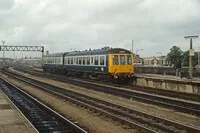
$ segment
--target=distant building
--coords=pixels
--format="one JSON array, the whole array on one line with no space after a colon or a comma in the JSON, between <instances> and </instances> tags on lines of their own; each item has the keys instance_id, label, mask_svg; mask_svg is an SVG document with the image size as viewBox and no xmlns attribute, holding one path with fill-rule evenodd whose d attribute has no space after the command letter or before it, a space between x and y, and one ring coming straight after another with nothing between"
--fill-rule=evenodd
<instances>
[{"instance_id":1,"label":"distant building","mask_svg":"<svg viewBox=\"0 0 200 133\"><path fill-rule=\"evenodd\" d=\"M134 63L136 66L139 65L143 65L142 60L144 59L142 58L138 55L135 55L134 58Z\"/></svg>"},{"instance_id":2,"label":"distant building","mask_svg":"<svg viewBox=\"0 0 200 133\"><path fill-rule=\"evenodd\" d=\"M0 62L4 62L2 61L8 62L12 62L14 60L11 58L0 58Z\"/></svg>"},{"instance_id":3,"label":"distant building","mask_svg":"<svg viewBox=\"0 0 200 133\"><path fill-rule=\"evenodd\" d=\"M23 64L25 64L29 66L41 66L41 61L43 60L39 57L34 57L30 58L32 57L28 58L26 57L22 59L20 59L21 64L22 63Z\"/></svg>"},{"instance_id":4,"label":"distant building","mask_svg":"<svg viewBox=\"0 0 200 133\"><path fill-rule=\"evenodd\" d=\"M158 57L149 57L143 58L144 62L144 66L156 66L154 67L163 66L168 66L169 63L166 61L166 56L162 56Z\"/></svg>"}]
</instances>

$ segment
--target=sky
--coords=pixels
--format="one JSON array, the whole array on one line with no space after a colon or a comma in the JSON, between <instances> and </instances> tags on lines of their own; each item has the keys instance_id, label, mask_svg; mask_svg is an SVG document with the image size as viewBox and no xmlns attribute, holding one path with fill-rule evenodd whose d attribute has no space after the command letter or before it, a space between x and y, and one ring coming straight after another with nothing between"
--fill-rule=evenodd
<instances>
[{"instance_id":1,"label":"sky","mask_svg":"<svg viewBox=\"0 0 200 133\"><path fill-rule=\"evenodd\" d=\"M98 49L108 45L113 48L117 47L132 50L132 39L134 46L134 53L137 52L142 57L159 56L158 52L165 56L169 52L171 47L175 45L179 47L184 51L189 49L189 40L183 37L187 35L196 35L200 36L200 0L130 0L0 0L0 40L4 40L6 41L5 45L36 46L44 46L46 51L51 53L64 52L76 50L94 49ZM200 47L200 37L193 41L193 46L196 52ZM32 53L15 52L16 55L21 56L27 55ZM5 55L11 57L12 52L6 52Z\"/></svg>"}]
</instances>

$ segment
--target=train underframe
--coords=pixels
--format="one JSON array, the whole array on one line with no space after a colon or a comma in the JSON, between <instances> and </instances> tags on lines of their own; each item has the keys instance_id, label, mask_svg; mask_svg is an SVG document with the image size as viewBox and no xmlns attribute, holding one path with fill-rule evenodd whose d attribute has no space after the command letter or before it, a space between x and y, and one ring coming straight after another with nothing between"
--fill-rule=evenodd
<instances>
[{"instance_id":1,"label":"train underframe","mask_svg":"<svg viewBox=\"0 0 200 133\"><path fill-rule=\"evenodd\" d=\"M57 69L53 69L47 68L49 69L44 69L45 72L50 73L64 74L65 75L75 77L82 77L86 79L94 79L100 81L105 81L117 83L132 83L133 79L133 73L106 73L90 72L79 71L69 70Z\"/></svg>"}]
</instances>

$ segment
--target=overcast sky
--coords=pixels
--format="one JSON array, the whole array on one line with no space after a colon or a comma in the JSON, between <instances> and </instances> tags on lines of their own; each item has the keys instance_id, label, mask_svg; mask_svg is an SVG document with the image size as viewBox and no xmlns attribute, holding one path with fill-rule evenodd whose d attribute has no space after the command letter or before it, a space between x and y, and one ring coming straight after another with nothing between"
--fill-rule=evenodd
<instances>
[{"instance_id":1,"label":"overcast sky","mask_svg":"<svg viewBox=\"0 0 200 133\"><path fill-rule=\"evenodd\" d=\"M91 48L96 49L105 46L125 48L129 50L131 49L131 40L134 40L134 50L139 49L143 49L143 51L137 51L143 57L158 56L157 52L161 52L164 55L169 52L170 48L174 45L178 46L183 50L189 49L189 40L184 39L184 35L200 35L200 0L0 0L0 40L6 40L6 45L41 45L45 46L45 51L48 50L52 53L60 52L64 52L72 50L83 50ZM200 45L200 38L194 40L193 45L196 51Z\"/></svg>"}]
</instances>

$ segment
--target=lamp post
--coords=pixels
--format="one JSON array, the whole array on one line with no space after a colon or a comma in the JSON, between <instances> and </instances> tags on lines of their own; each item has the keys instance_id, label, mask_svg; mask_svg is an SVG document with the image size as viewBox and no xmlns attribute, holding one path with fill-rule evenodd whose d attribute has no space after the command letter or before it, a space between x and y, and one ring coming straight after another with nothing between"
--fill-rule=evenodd
<instances>
[{"instance_id":1,"label":"lamp post","mask_svg":"<svg viewBox=\"0 0 200 133\"><path fill-rule=\"evenodd\" d=\"M132 39L132 52L134 55L134 43Z\"/></svg>"},{"instance_id":2,"label":"lamp post","mask_svg":"<svg viewBox=\"0 0 200 133\"><path fill-rule=\"evenodd\" d=\"M136 49L136 56L138 51L143 51L143 49Z\"/></svg>"},{"instance_id":3,"label":"lamp post","mask_svg":"<svg viewBox=\"0 0 200 133\"><path fill-rule=\"evenodd\" d=\"M200 69L200 46L198 49L198 66Z\"/></svg>"},{"instance_id":4,"label":"lamp post","mask_svg":"<svg viewBox=\"0 0 200 133\"><path fill-rule=\"evenodd\" d=\"M198 36L186 36L183 38L190 39L190 43L189 56L189 78L192 79L193 68L192 63L192 56L194 56L194 49L192 47L192 39L194 38L198 38Z\"/></svg>"},{"instance_id":5,"label":"lamp post","mask_svg":"<svg viewBox=\"0 0 200 133\"><path fill-rule=\"evenodd\" d=\"M3 51L3 66L5 62L4 61L4 53L5 55L4 50ZM3 46L3 48L4 49L4 45L6 41L2 40Z\"/></svg>"}]
</instances>

